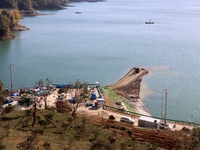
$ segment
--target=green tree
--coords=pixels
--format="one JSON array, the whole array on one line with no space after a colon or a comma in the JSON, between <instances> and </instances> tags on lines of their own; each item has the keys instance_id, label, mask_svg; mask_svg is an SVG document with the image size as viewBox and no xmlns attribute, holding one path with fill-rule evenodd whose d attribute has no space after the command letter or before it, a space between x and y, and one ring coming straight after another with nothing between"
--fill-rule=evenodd
<instances>
[{"instance_id":1,"label":"green tree","mask_svg":"<svg viewBox=\"0 0 200 150\"><path fill-rule=\"evenodd\" d=\"M0 106L4 103L5 99L4 91L4 87L3 82L0 81Z\"/></svg>"},{"instance_id":2,"label":"green tree","mask_svg":"<svg viewBox=\"0 0 200 150\"><path fill-rule=\"evenodd\" d=\"M7 16L2 13L1 15L0 13L0 36L6 35L5 34L10 32L10 25L11 21Z\"/></svg>"},{"instance_id":3,"label":"green tree","mask_svg":"<svg viewBox=\"0 0 200 150\"><path fill-rule=\"evenodd\" d=\"M52 82L52 81L47 78L45 80L47 88L49 91L49 87Z\"/></svg>"},{"instance_id":4,"label":"green tree","mask_svg":"<svg viewBox=\"0 0 200 150\"><path fill-rule=\"evenodd\" d=\"M16 10L13 10L13 17L16 22L18 22L20 19L20 13L18 9L14 9Z\"/></svg>"},{"instance_id":5,"label":"green tree","mask_svg":"<svg viewBox=\"0 0 200 150\"><path fill-rule=\"evenodd\" d=\"M40 88L40 91L42 89L43 85L43 80L41 79L38 81L36 81L36 86L37 84Z\"/></svg>"},{"instance_id":6,"label":"green tree","mask_svg":"<svg viewBox=\"0 0 200 150\"><path fill-rule=\"evenodd\" d=\"M9 9L17 8L17 4L18 4L17 0L0 0L0 8L11 8Z\"/></svg>"},{"instance_id":7,"label":"green tree","mask_svg":"<svg viewBox=\"0 0 200 150\"><path fill-rule=\"evenodd\" d=\"M79 104L80 102L80 93L79 92L81 87L81 83L79 79L77 79L75 83L76 87L75 95L77 103L75 103L77 104L72 106L74 106L73 109L73 114L74 116L76 112Z\"/></svg>"},{"instance_id":8,"label":"green tree","mask_svg":"<svg viewBox=\"0 0 200 150\"><path fill-rule=\"evenodd\" d=\"M24 1L19 1L18 6L19 10L31 10L32 11L33 10L32 5L32 0L22 0Z\"/></svg>"},{"instance_id":9,"label":"green tree","mask_svg":"<svg viewBox=\"0 0 200 150\"><path fill-rule=\"evenodd\" d=\"M53 82L51 81L50 81L47 77L45 81L46 81L47 90L49 90L49 85ZM47 98L48 94L45 94L44 96L45 108L46 110L48 105L47 104Z\"/></svg>"}]
</instances>

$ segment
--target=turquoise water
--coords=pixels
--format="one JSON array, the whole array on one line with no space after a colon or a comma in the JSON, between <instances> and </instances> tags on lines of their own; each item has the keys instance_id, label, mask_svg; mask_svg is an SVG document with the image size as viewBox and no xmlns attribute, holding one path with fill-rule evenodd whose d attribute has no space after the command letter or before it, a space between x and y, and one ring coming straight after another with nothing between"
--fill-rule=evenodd
<instances>
[{"instance_id":1,"label":"turquoise water","mask_svg":"<svg viewBox=\"0 0 200 150\"><path fill-rule=\"evenodd\" d=\"M54 83L73 83L78 79L84 82L92 83L99 81L101 85L105 85L112 84L125 74L131 68L137 66L143 67L150 71L149 75L145 76L144 81L154 93L145 98L144 101L152 115L161 117L164 107L164 90L168 88L168 118L189 121L199 122L200 108L200 82L199 78L200 72L199 66L200 62L200 30L199 26L200 22L200 2L197 0L137 0L108 0L107 2L89 3L71 3L76 7L70 7L66 10L58 11L41 11L50 15L34 17L26 17L20 22L31 30L20 32L15 32L16 38L5 42L0 42L0 78L4 83L6 87L10 88L9 64L13 64L13 72L14 88L29 87L36 84L34 83L40 79L44 79L49 78ZM145 22L150 19L156 23L153 25L146 25ZM80 15L74 12L82 12Z\"/></svg>"}]
</instances>

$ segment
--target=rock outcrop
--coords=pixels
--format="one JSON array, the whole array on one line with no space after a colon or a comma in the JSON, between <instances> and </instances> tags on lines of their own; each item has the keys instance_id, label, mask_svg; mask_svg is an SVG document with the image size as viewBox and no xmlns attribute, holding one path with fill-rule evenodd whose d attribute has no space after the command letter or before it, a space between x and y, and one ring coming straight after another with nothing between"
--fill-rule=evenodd
<instances>
[{"instance_id":1,"label":"rock outcrop","mask_svg":"<svg viewBox=\"0 0 200 150\"><path fill-rule=\"evenodd\" d=\"M9 39L14 39L16 36L11 33L13 32L7 32L9 33L4 34L6 35L0 36L0 41L11 40ZM16 25L12 28L12 31L25 31L30 29L22 25L18 24Z\"/></svg>"},{"instance_id":2,"label":"rock outcrop","mask_svg":"<svg viewBox=\"0 0 200 150\"><path fill-rule=\"evenodd\" d=\"M22 25L18 24L16 25L12 28L12 31L25 31L30 29Z\"/></svg>"},{"instance_id":3,"label":"rock outcrop","mask_svg":"<svg viewBox=\"0 0 200 150\"><path fill-rule=\"evenodd\" d=\"M11 33L7 33L3 36L0 36L0 41L6 41L4 40L14 39L15 37L16 36Z\"/></svg>"}]
</instances>

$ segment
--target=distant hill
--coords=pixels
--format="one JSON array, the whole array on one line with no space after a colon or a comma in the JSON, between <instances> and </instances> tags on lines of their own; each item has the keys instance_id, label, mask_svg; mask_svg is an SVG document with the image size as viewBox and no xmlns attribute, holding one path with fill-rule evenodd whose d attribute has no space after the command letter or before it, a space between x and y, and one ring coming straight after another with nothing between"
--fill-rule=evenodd
<instances>
[{"instance_id":1,"label":"distant hill","mask_svg":"<svg viewBox=\"0 0 200 150\"><path fill-rule=\"evenodd\" d=\"M20 12L18 11L21 11L21 15L27 14L30 15L36 15L38 14L34 11L37 10L45 9L48 10L53 10L51 9L57 10L64 9L67 3L69 3L69 1L67 0L0 0L0 41L2 40L6 40L15 38L15 36L10 32L16 30L20 31L24 30L28 30L27 28L18 24L18 22L20 18Z\"/></svg>"},{"instance_id":2,"label":"distant hill","mask_svg":"<svg viewBox=\"0 0 200 150\"><path fill-rule=\"evenodd\" d=\"M67 5L65 4L70 2L67 0L22 0L24 1L20 0L0 0L0 8L5 9L13 9L26 10L43 9L64 9L64 6Z\"/></svg>"}]
</instances>

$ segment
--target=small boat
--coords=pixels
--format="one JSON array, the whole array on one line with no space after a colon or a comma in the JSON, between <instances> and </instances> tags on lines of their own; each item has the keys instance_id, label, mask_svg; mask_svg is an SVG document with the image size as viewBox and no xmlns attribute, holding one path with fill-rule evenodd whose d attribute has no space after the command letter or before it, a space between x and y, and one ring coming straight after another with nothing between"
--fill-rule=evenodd
<instances>
[{"instance_id":1,"label":"small boat","mask_svg":"<svg viewBox=\"0 0 200 150\"><path fill-rule=\"evenodd\" d=\"M155 23L151 21L151 20L150 18L148 22L145 22L145 24L153 24Z\"/></svg>"},{"instance_id":2,"label":"small boat","mask_svg":"<svg viewBox=\"0 0 200 150\"><path fill-rule=\"evenodd\" d=\"M77 14L81 14L81 12L74 12Z\"/></svg>"}]
</instances>

